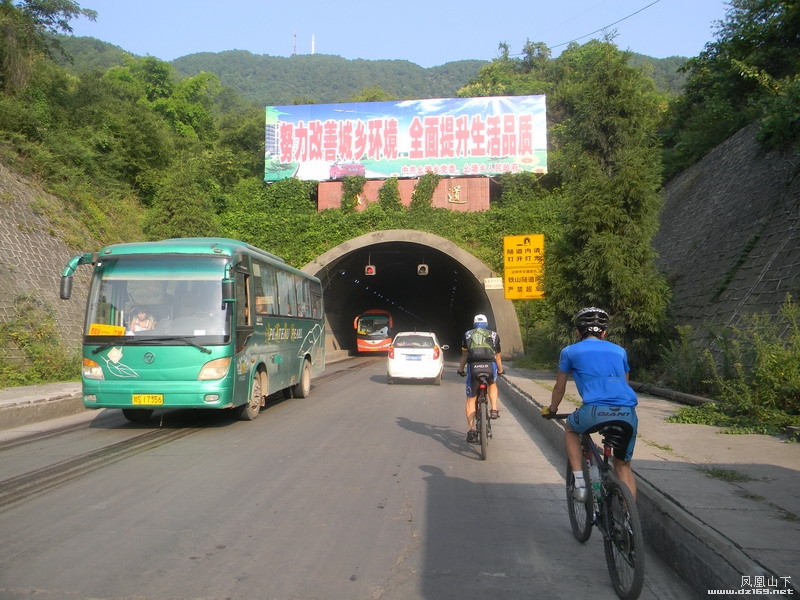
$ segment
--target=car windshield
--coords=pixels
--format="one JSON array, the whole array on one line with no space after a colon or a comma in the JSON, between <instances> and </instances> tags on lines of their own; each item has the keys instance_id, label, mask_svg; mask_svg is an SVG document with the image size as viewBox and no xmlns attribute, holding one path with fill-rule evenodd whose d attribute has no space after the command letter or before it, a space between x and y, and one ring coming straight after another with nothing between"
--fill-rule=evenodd
<instances>
[{"instance_id":1,"label":"car windshield","mask_svg":"<svg viewBox=\"0 0 800 600\"><path fill-rule=\"evenodd\" d=\"M407 336L398 336L393 344L397 348L434 348L434 343L433 338L429 336L415 335L411 335Z\"/></svg>"}]
</instances>

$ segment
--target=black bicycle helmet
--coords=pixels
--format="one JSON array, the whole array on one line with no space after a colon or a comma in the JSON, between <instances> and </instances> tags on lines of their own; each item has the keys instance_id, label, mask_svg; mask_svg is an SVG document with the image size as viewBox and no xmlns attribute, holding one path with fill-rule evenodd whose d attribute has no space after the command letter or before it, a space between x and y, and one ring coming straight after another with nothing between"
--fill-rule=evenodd
<instances>
[{"instance_id":1,"label":"black bicycle helmet","mask_svg":"<svg viewBox=\"0 0 800 600\"><path fill-rule=\"evenodd\" d=\"M607 329L609 324L609 315L605 310L595 307L589 307L579 310L574 319L575 326L582 336L589 334L598 335Z\"/></svg>"}]
</instances>

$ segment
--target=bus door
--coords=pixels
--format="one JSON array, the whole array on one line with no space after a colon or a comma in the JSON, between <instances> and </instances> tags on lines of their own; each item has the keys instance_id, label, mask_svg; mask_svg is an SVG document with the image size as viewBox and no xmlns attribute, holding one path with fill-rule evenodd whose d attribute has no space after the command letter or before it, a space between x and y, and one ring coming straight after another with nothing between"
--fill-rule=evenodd
<instances>
[{"instance_id":1,"label":"bus door","mask_svg":"<svg viewBox=\"0 0 800 600\"><path fill-rule=\"evenodd\" d=\"M239 405L247 402L250 394L249 385L252 378L254 365L258 362L253 345L253 316L251 310L251 277L245 265L240 265L234 270L235 290L235 354L234 363L237 369L234 396L234 404ZM264 394L268 393L264 389Z\"/></svg>"}]
</instances>

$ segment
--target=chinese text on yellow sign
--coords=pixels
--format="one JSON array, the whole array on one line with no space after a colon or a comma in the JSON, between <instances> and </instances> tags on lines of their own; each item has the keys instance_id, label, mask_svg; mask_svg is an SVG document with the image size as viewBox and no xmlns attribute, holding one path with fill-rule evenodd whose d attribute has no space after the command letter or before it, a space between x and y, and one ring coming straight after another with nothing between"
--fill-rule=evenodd
<instances>
[{"instance_id":1,"label":"chinese text on yellow sign","mask_svg":"<svg viewBox=\"0 0 800 600\"><path fill-rule=\"evenodd\" d=\"M530 299L544 299L543 282L544 252L544 234L539 234L504 236L504 297L511 300Z\"/></svg>"}]
</instances>

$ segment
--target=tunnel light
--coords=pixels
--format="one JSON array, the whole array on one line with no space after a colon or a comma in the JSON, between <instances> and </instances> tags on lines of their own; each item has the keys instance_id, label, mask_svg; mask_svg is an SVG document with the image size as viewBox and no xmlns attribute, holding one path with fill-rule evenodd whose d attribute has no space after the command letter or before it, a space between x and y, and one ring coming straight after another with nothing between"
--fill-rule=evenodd
<instances>
[{"instance_id":1,"label":"tunnel light","mask_svg":"<svg viewBox=\"0 0 800 600\"><path fill-rule=\"evenodd\" d=\"M428 265L423 263L424 264L418 264L417 267L417 275L421 276L425 276L428 275L429 271Z\"/></svg>"},{"instance_id":2,"label":"tunnel light","mask_svg":"<svg viewBox=\"0 0 800 600\"><path fill-rule=\"evenodd\" d=\"M375 266L371 264L367 264L365 267L365 271L364 271L366 276L374 276L376 273L376 268Z\"/></svg>"}]
</instances>

